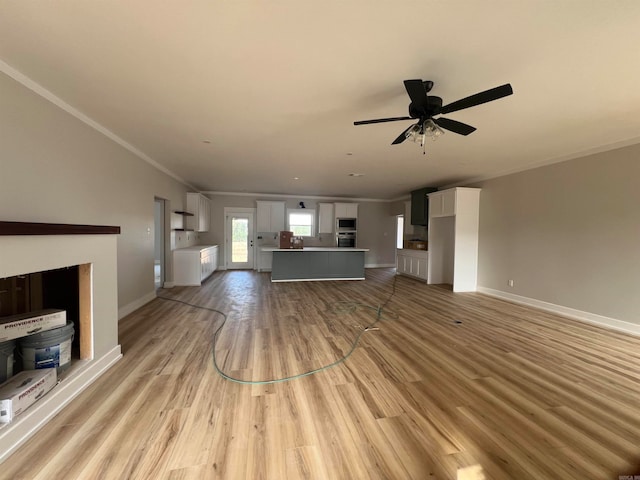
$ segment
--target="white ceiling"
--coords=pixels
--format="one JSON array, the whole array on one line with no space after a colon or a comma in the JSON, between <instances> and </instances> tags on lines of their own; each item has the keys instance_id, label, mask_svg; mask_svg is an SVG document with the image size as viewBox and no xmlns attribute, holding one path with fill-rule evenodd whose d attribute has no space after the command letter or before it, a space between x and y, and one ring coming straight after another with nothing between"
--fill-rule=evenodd
<instances>
[{"instance_id":1,"label":"white ceiling","mask_svg":"<svg viewBox=\"0 0 640 480\"><path fill-rule=\"evenodd\" d=\"M440 186L493 176L640 141L640 3L636 0L398 1L370 0L211 0L162 2L157 0L60 0L54 1L0 0L0 57L5 74L20 72L198 190L392 199L424 186ZM402 82L415 77L436 82L431 94L444 98L444 104L508 82L514 87L512 96L446 116L478 128L466 138L450 132L428 145L426 156L415 143L389 144L411 121L355 126L352 121L406 115L409 100ZM348 173L364 173L355 179Z\"/></svg>"}]
</instances>

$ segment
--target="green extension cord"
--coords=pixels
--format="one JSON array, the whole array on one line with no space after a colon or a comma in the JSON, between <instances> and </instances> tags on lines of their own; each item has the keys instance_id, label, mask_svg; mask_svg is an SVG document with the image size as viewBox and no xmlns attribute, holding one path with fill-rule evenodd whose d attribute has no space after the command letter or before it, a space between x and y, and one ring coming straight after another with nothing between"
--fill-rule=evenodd
<instances>
[{"instance_id":1,"label":"green extension cord","mask_svg":"<svg viewBox=\"0 0 640 480\"><path fill-rule=\"evenodd\" d=\"M213 363L215 369L218 374L225 379L236 383L248 385L266 385L285 382L312 375L327 370L344 362L350 357L357 347L362 336L366 332L374 328L376 324L382 320L383 312L384 309L395 293L395 278L394 276L393 290L388 299L380 306L374 307L354 302L337 302L337 305L344 306L350 312L354 311L359 306L377 311L375 321L365 327L356 337L348 353L341 358L330 364L299 374L277 379L252 381L238 379L230 376L223 372L219 366L216 359L216 346L219 335L227 321L227 315L222 311L212 308L193 304L184 301L162 296L158 296L158 298L183 304L188 306L213 312L223 316L223 322L214 332L212 349ZM399 317L392 314L390 318L395 319Z\"/></svg>"}]
</instances>

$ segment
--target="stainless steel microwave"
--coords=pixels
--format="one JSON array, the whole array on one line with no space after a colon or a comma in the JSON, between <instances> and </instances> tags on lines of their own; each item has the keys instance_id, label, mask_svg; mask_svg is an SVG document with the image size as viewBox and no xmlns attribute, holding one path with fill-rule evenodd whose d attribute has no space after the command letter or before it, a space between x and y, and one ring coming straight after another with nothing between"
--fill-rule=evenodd
<instances>
[{"instance_id":1,"label":"stainless steel microwave","mask_svg":"<svg viewBox=\"0 0 640 480\"><path fill-rule=\"evenodd\" d=\"M357 231L357 219L353 218L336 218L336 232L345 231Z\"/></svg>"}]
</instances>

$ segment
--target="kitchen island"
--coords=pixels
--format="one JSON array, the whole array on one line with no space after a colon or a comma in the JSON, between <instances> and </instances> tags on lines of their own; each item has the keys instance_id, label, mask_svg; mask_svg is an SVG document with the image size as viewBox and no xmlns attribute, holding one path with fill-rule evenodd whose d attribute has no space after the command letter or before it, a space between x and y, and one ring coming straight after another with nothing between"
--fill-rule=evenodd
<instances>
[{"instance_id":1,"label":"kitchen island","mask_svg":"<svg viewBox=\"0 0 640 480\"><path fill-rule=\"evenodd\" d=\"M271 278L272 282L299 281L342 280L364 280L364 255L370 249L356 248L322 247L306 247L302 249L283 249L272 247L263 247L262 251L273 251L272 271Z\"/></svg>"}]
</instances>

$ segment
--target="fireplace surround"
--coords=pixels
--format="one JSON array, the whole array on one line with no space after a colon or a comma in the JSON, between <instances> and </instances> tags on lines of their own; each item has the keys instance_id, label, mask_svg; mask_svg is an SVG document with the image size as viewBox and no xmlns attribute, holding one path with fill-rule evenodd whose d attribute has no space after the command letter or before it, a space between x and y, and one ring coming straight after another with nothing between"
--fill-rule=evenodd
<instances>
[{"instance_id":1,"label":"fireplace surround","mask_svg":"<svg viewBox=\"0 0 640 480\"><path fill-rule=\"evenodd\" d=\"M120 232L120 227L106 226L4 222L0 222L0 278L4 278L77 266L78 274L80 356L65 373L55 388L11 423L0 429L0 463L52 418L68 403L122 357L118 336L117 261L117 236Z\"/></svg>"}]
</instances>

